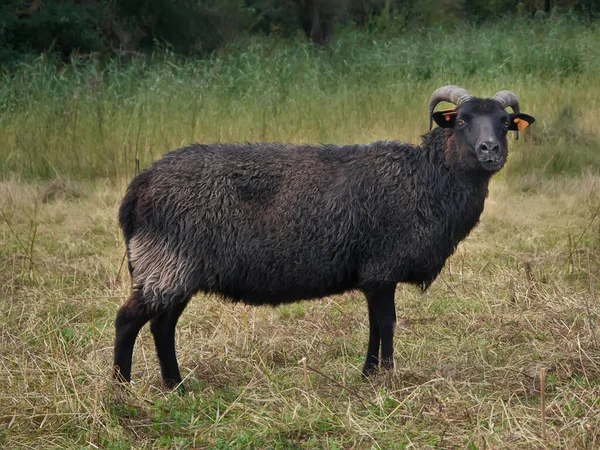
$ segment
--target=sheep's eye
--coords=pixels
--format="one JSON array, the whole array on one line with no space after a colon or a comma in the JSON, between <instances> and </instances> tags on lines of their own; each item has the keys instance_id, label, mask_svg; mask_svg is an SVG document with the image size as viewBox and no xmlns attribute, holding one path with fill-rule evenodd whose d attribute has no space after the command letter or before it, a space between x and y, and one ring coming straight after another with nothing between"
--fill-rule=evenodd
<instances>
[{"instance_id":1,"label":"sheep's eye","mask_svg":"<svg viewBox=\"0 0 600 450\"><path fill-rule=\"evenodd\" d=\"M510 122L506 121L503 123L503 127L506 129L510 128L509 127L509 123Z\"/></svg>"},{"instance_id":2,"label":"sheep's eye","mask_svg":"<svg viewBox=\"0 0 600 450\"><path fill-rule=\"evenodd\" d=\"M463 126L465 123L466 122L462 119L458 119L456 122L456 125L459 126Z\"/></svg>"}]
</instances>

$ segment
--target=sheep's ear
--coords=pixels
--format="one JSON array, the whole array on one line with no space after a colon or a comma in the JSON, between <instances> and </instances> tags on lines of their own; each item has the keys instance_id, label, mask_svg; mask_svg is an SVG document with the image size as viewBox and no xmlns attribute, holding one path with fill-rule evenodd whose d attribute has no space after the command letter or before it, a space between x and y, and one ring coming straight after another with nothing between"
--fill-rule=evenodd
<instances>
[{"instance_id":1,"label":"sheep's ear","mask_svg":"<svg viewBox=\"0 0 600 450\"><path fill-rule=\"evenodd\" d=\"M457 115L456 108L446 110L438 111L433 113L433 119L439 127L446 128L450 128L454 127Z\"/></svg>"},{"instance_id":2,"label":"sheep's ear","mask_svg":"<svg viewBox=\"0 0 600 450\"><path fill-rule=\"evenodd\" d=\"M518 131L522 131L530 125L535 121L534 117L524 114L518 113L514 113L509 115L509 130Z\"/></svg>"}]
</instances>

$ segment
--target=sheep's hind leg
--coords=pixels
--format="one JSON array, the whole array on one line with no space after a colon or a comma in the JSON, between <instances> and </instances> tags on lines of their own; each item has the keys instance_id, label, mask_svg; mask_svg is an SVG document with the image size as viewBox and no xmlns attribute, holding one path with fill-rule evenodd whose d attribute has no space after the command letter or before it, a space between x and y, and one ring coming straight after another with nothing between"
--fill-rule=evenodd
<instances>
[{"instance_id":1,"label":"sheep's hind leg","mask_svg":"<svg viewBox=\"0 0 600 450\"><path fill-rule=\"evenodd\" d=\"M129 382L131 378L131 371L133 348L138 334L143 325L161 311L151 311L147 306L142 293L140 290L134 290L131 294L128 300L119 310L116 317L115 324L116 333L115 334L114 355L113 378L123 382Z\"/></svg>"},{"instance_id":2,"label":"sheep's hind leg","mask_svg":"<svg viewBox=\"0 0 600 450\"><path fill-rule=\"evenodd\" d=\"M179 302L169 309L158 316L153 318L151 322L150 328L153 335L157 354L159 361L164 385L171 389L179 385L182 381L178 365L175 348L175 335L176 325L180 316L189 302L189 297L183 301Z\"/></svg>"}]
</instances>

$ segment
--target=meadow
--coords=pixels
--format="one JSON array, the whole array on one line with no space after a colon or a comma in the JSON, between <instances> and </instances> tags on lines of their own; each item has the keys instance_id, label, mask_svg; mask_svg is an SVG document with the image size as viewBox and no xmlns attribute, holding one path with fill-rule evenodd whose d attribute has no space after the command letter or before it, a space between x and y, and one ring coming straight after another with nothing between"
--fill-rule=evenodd
<instances>
[{"instance_id":1,"label":"meadow","mask_svg":"<svg viewBox=\"0 0 600 450\"><path fill-rule=\"evenodd\" d=\"M600 29L569 17L549 20L521 20L453 30L428 29L394 38L345 29L328 49L317 49L304 42L253 38L202 60L181 59L166 52L152 56L128 56L110 61L80 55L64 66L43 55L0 75L0 448L279 448L515 448L597 448L600 444L600 130ZM114 314L128 295L129 281L123 262L124 248L115 212L138 163L141 169L167 151L191 142L270 141L356 143L390 138L417 143L428 127L427 103L433 89L453 82L480 96L491 96L502 88L518 93L523 111L538 119L516 142L511 135L509 163L493 180L481 223L461 245L427 293L399 284L397 292L396 371L365 382L360 375L368 334L366 304L359 292L274 308L230 304L212 296L196 295L179 322L176 347L188 391L184 395L163 390L150 332L144 327L134 350L133 384L124 388L110 381Z\"/></svg>"}]
</instances>

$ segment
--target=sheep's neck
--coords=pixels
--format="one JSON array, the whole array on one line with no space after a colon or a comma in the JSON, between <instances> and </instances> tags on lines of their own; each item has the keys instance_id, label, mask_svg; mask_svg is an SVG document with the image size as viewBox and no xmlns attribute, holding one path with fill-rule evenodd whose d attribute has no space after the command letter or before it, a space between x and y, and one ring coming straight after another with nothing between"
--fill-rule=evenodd
<instances>
[{"instance_id":1,"label":"sheep's neck","mask_svg":"<svg viewBox=\"0 0 600 450\"><path fill-rule=\"evenodd\" d=\"M464 239L478 222L484 207L485 200L488 194L488 188L492 173L464 168L465 164L455 156L462 154L456 150L456 144L452 136L446 141L445 162L449 175L446 193L450 208L454 211L451 235L454 247L463 239Z\"/></svg>"}]
</instances>

